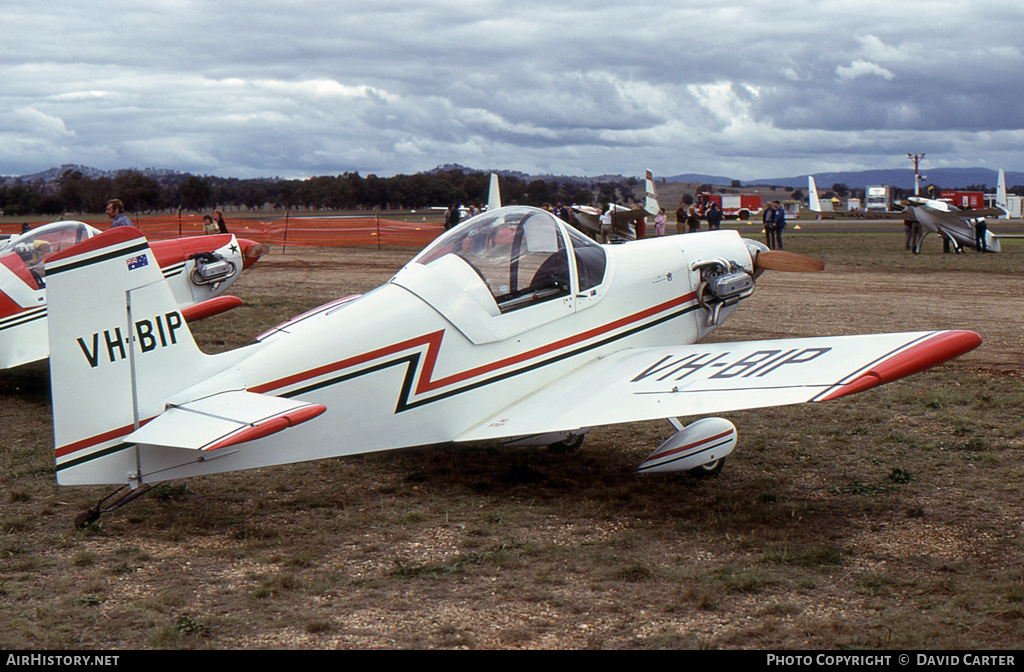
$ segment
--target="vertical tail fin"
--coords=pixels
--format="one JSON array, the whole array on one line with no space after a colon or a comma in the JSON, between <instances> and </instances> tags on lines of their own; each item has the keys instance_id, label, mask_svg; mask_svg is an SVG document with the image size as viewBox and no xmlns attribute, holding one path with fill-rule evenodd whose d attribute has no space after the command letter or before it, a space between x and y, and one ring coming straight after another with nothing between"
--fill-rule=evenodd
<instances>
[{"instance_id":1,"label":"vertical tail fin","mask_svg":"<svg viewBox=\"0 0 1024 672\"><path fill-rule=\"evenodd\" d=\"M1005 177L1005 173L1003 169L999 169L995 203L996 207L1003 209L1007 213L1007 217L1009 217L1008 203Z\"/></svg>"},{"instance_id":2,"label":"vertical tail fin","mask_svg":"<svg viewBox=\"0 0 1024 672\"><path fill-rule=\"evenodd\" d=\"M645 203L644 210L648 213L653 216L658 214L660 210L660 206L657 197L655 184L652 171L648 169L645 175Z\"/></svg>"},{"instance_id":3,"label":"vertical tail fin","mask_svg":"<svg viewBox=\"0 0 1024 672\"><path fill-rule=\"evenodd\" d=\"M808 178L809 202L809 210L821 213L821 207L814 177L809 175Z\"/></svg>"},{"instance_id":4,"label":"vertical tail fin","mask_svg":"<svg viewBox=\"0 0 1024 672\"><path fill-rule=\"evenodd\" d=\"M46 265L51 382L58 481L63 484L130 482L137 469L135 452L120 439L163 409L163 402L169 396L210 375L212 359L199 350L142 232L125 226L105 232L49 259Z\"/></svg>"},{"instance_id":5,"label":"vertical tail fin","mask_svg":"<svg viewBox=\"0 0 1024 672\"><path fill-rule=\"evenodd\" d=\"M497 174L492 173L490 177L489 194L488 199L487 210L492 211L501 207L501 201L500 192Z\"/></svg>"}]
</instances>

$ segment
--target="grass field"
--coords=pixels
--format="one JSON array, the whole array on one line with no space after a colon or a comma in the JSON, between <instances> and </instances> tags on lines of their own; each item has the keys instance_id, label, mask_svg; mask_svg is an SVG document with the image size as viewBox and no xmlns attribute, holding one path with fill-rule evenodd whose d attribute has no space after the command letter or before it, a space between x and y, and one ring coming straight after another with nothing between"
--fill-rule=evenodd
<instances>
[{"instance_id":1,"label":"grass field","mask_svg":"<svg viewBox=\"0 0 1024 672\"><path fill-rule=\"evenodd\" d=\"M819 280L764 276L757 293L715 338L756 338L792 332L887 331L888 323L930 328L975 324L987 341L978 354L873 391L835 402L728 414L740 433L739 445L719 478L637 475L636 466L673 431L665 421L595 429L575 454L545 449L437 446L173 482L79 532L71 524L76 512L106 492L104 488L59 488L55 485L46 366L28 367L0 376L0 593L5 617L0 649L292 648L1016 649L1024 639L1024 388L1021 383L1020 294L1024 241L1007 240L1004 255L942 255L935 239L917 257L902 251L902 233L831 233L807 230L787 236L787 249L822 257L829 266ZM246 306L194 326L197 339L207 352L237 347L268 326L337 296L366 291L391 276L414 249L277 250L235 285ZM964 295L963 305L929 292L936 277ZM873 278L900 291L865 294ZM1009 299L993 298L989 286L1004 288Z\"/></svg>"}]
</instances>

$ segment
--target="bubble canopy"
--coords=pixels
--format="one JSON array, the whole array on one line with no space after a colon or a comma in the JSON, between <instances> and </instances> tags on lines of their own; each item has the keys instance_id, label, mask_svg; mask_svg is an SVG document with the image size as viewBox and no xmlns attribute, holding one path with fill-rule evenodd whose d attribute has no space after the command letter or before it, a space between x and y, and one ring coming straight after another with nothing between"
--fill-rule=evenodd
<instances>
[{"instance_id":1,"label":"bubble canopy","mask_svg":"<svg viewBox=\"0 0 1024 672\"><path fill-rule=\"evenodd\" d=\"M414 263L430 266L449 255L456 255L473 269L486 286L498 307L504 313L595 287L603 281L606 264L605 252L602 247L544 210L520 206L512 206L479 215L456 227L439 238L414 259Z\"/></svg>"},{"instance_id":2,"label":"bubble canopy","mask_svg":"<svg viewBox=\"0 0 1024 672\"><path fill-rule=\"evenodd\" d=\"M73 221L62 221L44 225L11 238L0 246L0 263L23 277L33 289L44 289L45 262L50 257L99 233L97 229L81 222Z\"/></svg>"}]
</instances>

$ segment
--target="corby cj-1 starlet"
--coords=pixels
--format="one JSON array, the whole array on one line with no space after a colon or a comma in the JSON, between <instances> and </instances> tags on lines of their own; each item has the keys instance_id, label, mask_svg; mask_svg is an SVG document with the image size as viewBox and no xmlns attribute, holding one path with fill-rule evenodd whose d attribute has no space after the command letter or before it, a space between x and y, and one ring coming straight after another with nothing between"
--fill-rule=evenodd
<instances>
[{"instance_id":1,"label":"corby cj-1 starlet","mask_svg":"<svg viewBox=\"0 0 1024 672\"><path fill-rule=\"evenodd\" d=\"M934 366L979 346L980 338L970 331L939 331L701 344L752 292L762 271L820 271L821 261L776 250L727 230L600 245L543 209L510 205L471 218L436 239L384 285L364 295L340 299L277 326L247 346L210 356L199 350L143 234L133 229L114 229L47 260L52 387L57 479L61 485L118 484L131 494L160 481L316 459L433 444L578 445L590 427L667 418L679 430L638 467L642 471L717 472L738 441L730 421L710 416L685 427L676 418L780 405L833 400ZM100 503L78 521L86 525L106 509Z\"/></svg>"}]
</instances>

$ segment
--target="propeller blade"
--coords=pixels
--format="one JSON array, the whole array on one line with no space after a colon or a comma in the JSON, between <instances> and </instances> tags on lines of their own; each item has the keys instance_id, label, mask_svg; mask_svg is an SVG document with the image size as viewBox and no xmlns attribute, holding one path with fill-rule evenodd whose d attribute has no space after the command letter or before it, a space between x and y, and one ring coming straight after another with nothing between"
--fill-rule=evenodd
<instances>
[{"instance_id":1,"label":"propeller blade","mask_svg":"<svg viewBox=\"0 0 1024 672\"><path fill-rule=\"evenodd\" d=\"M824 262L808 256L779 250L759 251L754 260L754 266L759 269L789 272L818 272L824 269Z\"/></svg>"}]
</instances>

